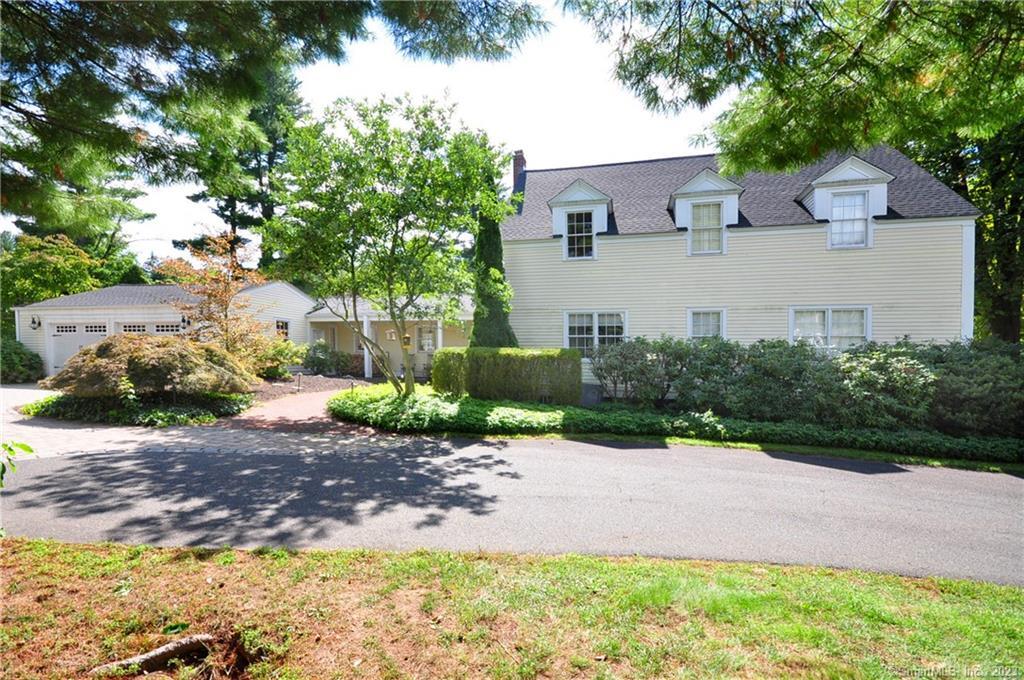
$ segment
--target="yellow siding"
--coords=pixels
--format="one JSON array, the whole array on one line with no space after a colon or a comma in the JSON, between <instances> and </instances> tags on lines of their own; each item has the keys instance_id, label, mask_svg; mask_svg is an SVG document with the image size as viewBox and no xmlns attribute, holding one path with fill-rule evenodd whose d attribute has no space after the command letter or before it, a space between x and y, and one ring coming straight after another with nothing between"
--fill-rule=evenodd
<instances>
[{"instance_id":1,"label":"yellow siding","mask_svg":"<svg viewBox=\"0 0 1024 680\"><path fill-rule=\"evenodd\" d=\"M522 346L553 347L563 346L563 314L567 311L623 311L628 314L627 331L630 336L687 335L687 307L718 307L727 309L727 337L746 343L762 338L788 337L790 305L866 305L872 308L872 336L877 341L892 341L906 335L916 340L960 338L961 308L962 224L926 226L876 226L873 248L852 250L827 250L824 227L729 231L727 255L686 256L685 233L645 236L609 236L599 237L597 261L563 261L559 239L504 242L506 273L514 292L511 322Z\"/></svg>"}]
</instances>

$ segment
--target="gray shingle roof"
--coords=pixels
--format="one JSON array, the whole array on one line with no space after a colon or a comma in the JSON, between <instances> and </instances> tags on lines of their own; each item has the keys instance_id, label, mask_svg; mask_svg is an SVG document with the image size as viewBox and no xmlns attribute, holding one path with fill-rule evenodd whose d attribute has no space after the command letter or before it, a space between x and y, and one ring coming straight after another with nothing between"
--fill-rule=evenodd
<instances>
[{"instance_id":1,"label":"gray shingle roof","mask_svg":"<svg viewBox=\"0 0 1024 680\"><path fill-rule=\"evenodd\" d=\"M85 292L62 296L27 305L22 309L67 308L92 308L126 306L138 306L172 304L180 302L194 302L196 298L176 285L148 285L122 284Z\"/></svg>"},{"instance_id":2,"label":"gray shingle roof","mask_svg":"<svg viewBox=\"0 0 1024 680\"><path fill-rule=\"evenodd\" d=\"M612 198L614 215L609 222L609 233L632 234L674 231L675 225L668 207L670 194L707 167L717 172L718 164L713 154L569 168L526 170L523 181L524 200L519 212L506 220L500 228L506 241L551 237L551 217L547 202L577 179L582 179ZM857 154L835 153L816 163L791 174L752 173L732 180L744 187L739 204L739 226L791 226L816 223L812 216L796 198L811 182L853 154L896 177L888 188L889 218L970 217L979 214L973 206L895 149L879 146Z\"/></svg>"}]
</instances>

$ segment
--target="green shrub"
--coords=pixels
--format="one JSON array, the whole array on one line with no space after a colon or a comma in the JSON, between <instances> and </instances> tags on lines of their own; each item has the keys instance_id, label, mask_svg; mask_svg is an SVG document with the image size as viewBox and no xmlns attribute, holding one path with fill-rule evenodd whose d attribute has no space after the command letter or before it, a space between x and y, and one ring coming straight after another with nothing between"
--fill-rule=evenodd
<instances>
[{"instance_id":1,"label":"green shrub","mask_svg":"<svg viewBox=\"0 0 1024 680\"><path fill-rule=\"evenodd\" d=\"M466 353L463 348L443 348L435 351L431 368L431 383L434 389L440 393L458 396L467 393L466 376L467 372L466 365Z\"/></svg>"},{"instance_id":2,"label":"green shrub","mask_svg":"<svg viewBox=\"0 0 1024 680\"><path fill-rule=\"evenodd\" d=\"M710 413L687 413L678 415L652 410L620 406L599 409L508 401L487 401L470 397L443 397L424 390L403 399L386 386L373 386L339 393L328 401L328 410L334 418L400 432L443 432L502 435L560 433L682 437L733 442L803 445L848 449L852 448L908 455L1024 463L1024 440L994 437L955 437L935 432L906 429L893 431L865 428L836 429L816 424L788 422L754 422L731 418L720 418Z\"/></svg>"},{"instance_id":3,"label":"green shrub","mask_svg":"<svg viewBox=\"0 0 1024 680\"><path fill-rule=\"evenodd\" d=\"M117 397L122 378L127 378L140 398L158 395L188 395L208 393L238 393L250 391L256 378L236 360L219 347L195 342L179 336L159 336L139 334L115 334L84 348L68 360L60 373L41 382L41 386L78 397Z\"/></svg>"},{"instance_id":4,"label":"green shrub","mask_svg":"<svg viewBox=\"0 0 1024 680\"><path fill-rule=\"evenodd\" d=\"M41 357L27 348L24 344L12 338L3 338L0 344L0 382L7 384L31 382L38 380L44 376L43 363Z\"/></svg>"},{"instance_id":5,"label":"green shrub","mask_svg":"<svg viewBox=\"0 0 1024 680\"><path fill-rule=\"evenodd\" d=\"M122 382L121 395L113 397L78 397L67 395L53 395L22 407L21 412L27 415L57 418L67 420L124 425L137 425L157 427L206 423L213 422L216 418L239 414L252 405L253 397L249 394L218 394L214 393L191 395L179 402L173 401L171 395L155 395L145 399L128 396L129 388Z\"/></svg>"},{"instance_id":6,"label":"green shrub","mask_svg":"<svg viewBox=\"0 0 1024 680\"><path fill-rule=\"evenodd\" d=\"M909 347L912 356L932 369L935 375L934 391L929 417L931 424L942 431L957 434L991 434L1024 437L1024 360L1020 346L992 339L966 343L931 344ZM903 343L885 351L897 351L909 344Z\"/></svg>"},{"instance_id":7,"label":"green shrub","mask_svg":"<svg viewBox=\"0 0 1024 680\"><path fill-rule=\"evenodd\" d=\"M678 363L678 346L686 343L664 336L654 341L641 337L617 343L601 345L595 348L591 356L591 372L598 381L604 393L610 397L636 401L648 404L660 403L666 399L672 387L671 365Z\"/></svg>"},{"instance_id":8,"label":"green shrub","mask_svg":"<svg viewBox=\"0 0 1024 680\"><path fill-rule=\"evenodd\" d=\"M324 341L318 341L308 348L302 363L304 367L319 375L360 375L363 370L363 359L362 355L343 352L330 348Z\"/></svg>"},{"instance_id":9,"label":"green shrub","mask_svg":"<svg viewBox=\"0 0 1024 680\"><path fill-rule=\"evenodd\" d=\"M816 416L815 405L816 392L822 384L827 384L827 377L831 368L828 356L805 342L792 343L778 339L757 341L743 350L738 374L726 395L726 406L728 413L738 418L762 421L796 420L813 423Z\"/></svg>"},{"instance_id":10,"label":"green shrub","mask_svg":"<svg viewBox=\"0 0 1024 680\"><path fill-rule=\"evenodd\" d=\"M291 377L288 367L303 364L308 348L304 345L298 345L287 339L279 338L267 344L256 360L256 372L259 377L272 380L283 380Z\"/></svg>"},{"instance_id":11,"label":"green shrub","mask_svg":"<svg viewBox=\"0 0 1024 680\"><path fill-rule=\"evenodd\" d=\"M834 423L848 427L863 427L893 429L909 426L920 427L926 423L934 391L935 375L928 367L905 352L875 350L840 354L832 362L837 370L839 380L831 390L819 387L817 411L819 422Z\"/></svg>"},{"instance_id":12,"label":"green shrub","mask_svg":"<svg viewBox=\"0 0 1024 680\"><path fill-rule=\"evenodd\" d=\"M683 411L702 412L709 410L721 415L728 414L727 399L734 389L739 378L744 352L740 344L715 337L689 341L679 340L674 348L669 370L678 409Z\"/></svg>"},{"instance_id":13,"label":"green shrub","mask_svg":"<svg viewBox=\"0 0 1024 680\"><path fill-rule=\"evenodd\" d=\"M581 356L578 351L565 349L472 348L447 348L435 352L431 377L433 385L436 377L436 389L440 392L456 395L464 393L482 399L510 399L568 404L579 404L582 394L582 379ZM459 360L451 355L463 353L465 359ZM437 372L439 356L443 367Z\"/></svg>"}]
</instances>

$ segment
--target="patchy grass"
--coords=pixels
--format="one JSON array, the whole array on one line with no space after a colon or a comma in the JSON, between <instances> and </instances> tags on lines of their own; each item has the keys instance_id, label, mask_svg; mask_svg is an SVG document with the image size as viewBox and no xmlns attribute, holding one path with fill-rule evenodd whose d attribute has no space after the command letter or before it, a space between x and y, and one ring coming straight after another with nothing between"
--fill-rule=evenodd
<instances>
[{"instance_id":1,"label":"patchy grass","mask_svg":"<svg viewBox=\"0 0 1024 680\"><path fill-rule=\"evenodd\" d=\"M429 386L418 386L415 395L402 400L389 385L375 385L339 392L328 401L327 410L336 419L402 433L432 433L450 436L516 438L535 437L603 441L630 441L707 446L840 457L905 464L1024 474L1024 440L995 437L956 437L932 431L906 430L835 429L802 423L741 421L705 413L676 414L624 405L603 405L594 408L505 401L489 401L466 396L454 398L436 394Z\"/></svg>"},{"instance_id":2,"label":"patchy grass","mask_svg":"<svg viewBox=\"0 0 1024 680\"><path fill-rule=\"evenodd\" d=\"M178 668L166 677L249 678L622 677L899 677L917 673L995 672L1024 665L1024 589L939 578L921 579L819 568L627 558L545 557L418 552L163 549L109 545L72 545L40 540L5 539L2 543L3 617L0 629L0 675L6 678L64 678L80 676L98 664L151 649L181 634L212 633L219 641L202 668Z\"/></svg>"}]
</instances>

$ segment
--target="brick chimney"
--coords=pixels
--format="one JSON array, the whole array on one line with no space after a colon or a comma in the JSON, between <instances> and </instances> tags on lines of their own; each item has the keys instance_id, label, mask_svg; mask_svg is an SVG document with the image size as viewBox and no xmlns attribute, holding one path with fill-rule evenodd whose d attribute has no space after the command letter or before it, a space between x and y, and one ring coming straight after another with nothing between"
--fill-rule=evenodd
<instances>
[{"instance_id":1,"label":"brick chimney","mask_svg":"<svg viewBox=\"0 0 1024 680\"><path fill-rule=\"evenodd\" d=\"M513 156L513 192L522 192L525 188L525 177L526 161L525 156L522 150L515 150Z\"/></svg>"}]
</instances>

